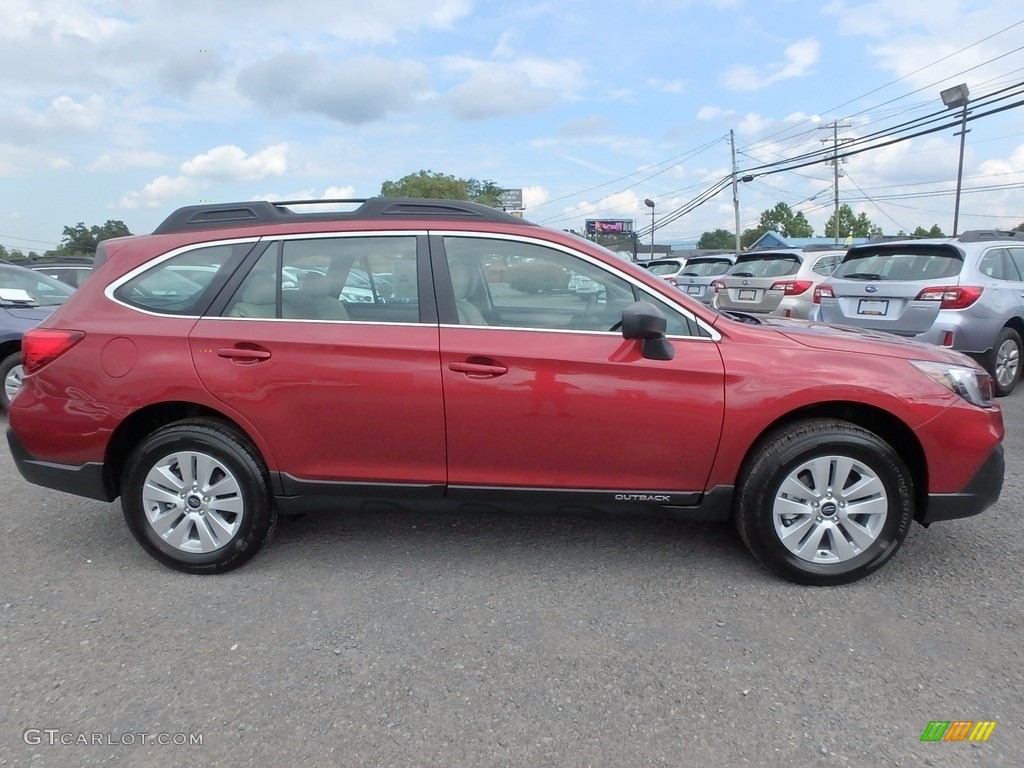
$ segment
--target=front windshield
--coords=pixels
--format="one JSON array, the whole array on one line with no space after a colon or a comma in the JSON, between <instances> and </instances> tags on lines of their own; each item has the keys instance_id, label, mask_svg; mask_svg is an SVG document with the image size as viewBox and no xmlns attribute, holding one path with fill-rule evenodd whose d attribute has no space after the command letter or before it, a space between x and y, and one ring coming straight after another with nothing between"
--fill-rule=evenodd
<instances>
[{"instance_id":1,"label":"front windshield","mask_svg":"<svg viewBox=\"0 0 1024 768\"><path fill-rule=\"evenodd\" d=\"M26 291L39 306L54 306L62 304L68 297L74 293L74 288L54 278L36 271L14 267L1 267L0 272L0 288L11 289L18 289Z\"/></svg>"}]
</instances>

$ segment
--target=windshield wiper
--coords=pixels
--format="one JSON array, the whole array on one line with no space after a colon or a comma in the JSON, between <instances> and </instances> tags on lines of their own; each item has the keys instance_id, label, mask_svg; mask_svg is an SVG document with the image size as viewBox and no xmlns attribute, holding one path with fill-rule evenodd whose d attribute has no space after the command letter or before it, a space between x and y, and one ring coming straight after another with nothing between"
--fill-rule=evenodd
<instances>
[{"instance_id":1,"label":"windshield wiper","mask_svg":"<svg viewBox=\"0 0 1024 768\"><path fill-rule=\"evenodd\" d=\"M881 276L876 273L850 273L852 274L837 276L846 279L875 280L881 280Z\"/></svg>"},{"instance_id":2,"label":"windshield wiper","mask_svg":"<svg viewBox=\"0 0 1024 768\"><path fill-rule=\"evenodd\" d=\"M753 273L747 272L734 272L729 276L744 277L754 277Z\"/></svg>"},{"instance_id":3,"label":"windshield wiper","mask_svg":"<svg viewBox=\"0 0 1024 768\"><path fill-rule=\"evenodd\" d=\"M718 310L722 313L740 322L759 325L763 324L761 319L752 314L728 310Z\"/></svg>"}]
</instances>

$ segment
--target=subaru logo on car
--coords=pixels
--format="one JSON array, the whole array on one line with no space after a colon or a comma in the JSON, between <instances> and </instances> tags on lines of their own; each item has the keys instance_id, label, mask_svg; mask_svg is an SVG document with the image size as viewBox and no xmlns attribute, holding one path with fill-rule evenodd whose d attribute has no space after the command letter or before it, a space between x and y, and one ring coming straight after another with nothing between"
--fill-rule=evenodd
<instances>
[{"instance_id":1,"label":"subaru logo on car","mask_svg":"<svg viewBox=\"0 0 1024 768\"><path fill-rule=\"evenodd\" d=\"M869 293L874 293L878 290L877 286L871 285L865 287L865 291Z\"/></svg>"},{"instance_id":2,"label":"subaru logo on car","mask_svg":"<svg viewBox=\"0 0 1024 768\"><path fill-rule=\"evenodd\" d=\"M745 286L749 284L749 281L747 280L743 280L741 284Z\"/></svg>"}]
</instances>

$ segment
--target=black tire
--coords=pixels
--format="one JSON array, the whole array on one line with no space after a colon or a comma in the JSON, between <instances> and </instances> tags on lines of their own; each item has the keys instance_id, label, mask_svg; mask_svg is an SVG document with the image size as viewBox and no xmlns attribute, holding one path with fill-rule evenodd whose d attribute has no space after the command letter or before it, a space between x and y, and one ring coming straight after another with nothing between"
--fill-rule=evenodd
<instances>
[{"instance_id":1,"label":"black tire","mask_svg":"<svg viewBox=\"0 0 1024 768\"><path fill-rule=\"evenodd\" d=\"M20 383L21 376L20 374L22 362L20 352L16 352L9 355L0 362L0 382L2 386L0 390L0 410L7 411L16 388Z\"/></svg>"},{"instance_id":2,"label":"black tire","mask_svg":"<svg viewBox=\"0 0 1024 768\"><path fill-rule=\"evenodd\" d=\"M914 489L909 471L891 446L876 435L851 423L828 418L792 423L766 437L751 454L737 486L735 521L743 542L764 566L784 579L801 584L824 586L853 582L878 569L895 554L908 532L914 513ZM841 475L842 487L832 485Z\"/></svg>"},{"instance_id":3,"label":"black tire","mask_svg":"<svg viewBox=\"0 0 1024 768\"><path fill-rule=\"evenodd\" d=\"M136 447L125 466L122 487L122 512L133 535L150 555L171 568L196 575L227 572L244 564L271 540L277 519L267 471L261 457L245 437L222 423L201 419L176 422L151 434ZM203 490L217 488L218 494L203 494ZM188 466L181 466L181 457L190 459Z\"/></svg>"},{"instance_id":4,"label":"black tire","mask_svg":"<svg viewBox=\"0 0 1024 768\"><path fill-rule=\"evenodd\" d=\"M995 396L1002 397L1009 395L1015 387L1021 376L1021 365L1024 349L1020 335L1012 327L1003 327L997 337L984 362L984 366L992 377L994 382Z\"/></svg>"}]
</instances>

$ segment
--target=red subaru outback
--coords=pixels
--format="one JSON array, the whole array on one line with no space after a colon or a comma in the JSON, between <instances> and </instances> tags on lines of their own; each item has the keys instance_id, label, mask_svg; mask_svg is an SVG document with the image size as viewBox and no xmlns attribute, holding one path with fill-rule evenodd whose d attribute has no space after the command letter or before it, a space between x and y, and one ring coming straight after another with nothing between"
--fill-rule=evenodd
<instances>
[{"instance_id":1,"label":"red subaru outback","mask_svg":"<svg viewBox=\"0 0 1024 768\"><path fill-rule=\"evenodd\" d=\"M342 500L443 500L513 509L527 505L734 522L748 548L773 572L798 583L835 584L853 581L879 568L899 548L913 519L923 524L977 514L997 500L1003 479L1002 420L989 375L961 354L879 333L717 312L591 242L478 205L451 201L375 198L348 212L297 212L294 204L265 202L193 206L176 211L151 234L103 242L93 277L23 341L25 380L10 409L8 439L19 470L30 482L108 502L120 497L128 527L147 552L171 567L194 573L224 572L247 562L271 537L277 516L332 509ZM568 288L574 277L595 286L584 294Z\"/></svg>"}]
</instances>

